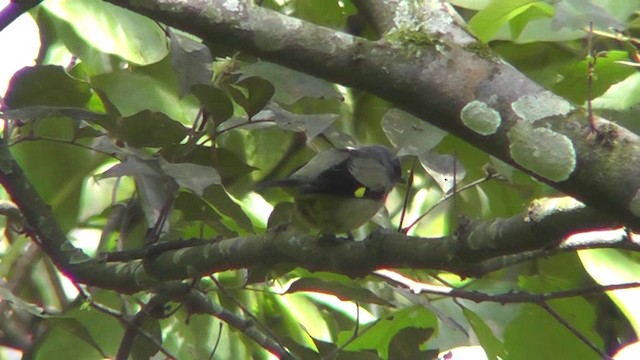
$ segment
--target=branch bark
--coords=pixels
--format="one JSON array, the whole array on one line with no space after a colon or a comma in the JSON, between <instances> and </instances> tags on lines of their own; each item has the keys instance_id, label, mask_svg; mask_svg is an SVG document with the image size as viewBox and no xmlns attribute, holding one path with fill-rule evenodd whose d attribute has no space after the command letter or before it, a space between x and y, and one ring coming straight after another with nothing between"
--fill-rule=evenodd
<instances>
[{"instance_id":1,"label":"branch bark","mask_svg":"<svg viewBox=\"0 0 640 360\"><path fill-rule=\"evenodd\" d=\"M510 218L470 224L450 238L426 239L405 236L397 233L375 233L367 241L330 245L314 237L286 232L275 232L264 235L231 239L168 252L141 260L124 263L105 263L87 256L69 242L50 210L31 186L6 146L0 146L0 181L22 212L27 222L25 230L34 238L53 260L60 270L76 281L126 293L152 288L162 281L189 278L224 270L282 263L357 276L366 274L376 269L401 267L440 269L468 276L478 275L501 264L508 265L507 257L519 253L552 246L573 232L620 226L620 218L627 220L630 212L619 207L608 217L592 209L574 205L567 207L557 205L534 207L530 213ZM448 97L457 104L451 85L444 82L433 84L426 80L439 68L427 64L429 56L436 63L444 62L436 49L427 46L413 64L403 50L388 42L370 42L311 25L259 8L242 6L236 11L226 10L220 1L201 14L205 1L176 2L173 7L156 7L158 3L173 3L166 1L137 1L135 6L154 5L152 9L140 7L138 11L153 15L198 34L222 41L228 36L238 40L238 46L273 59L306 59L310 63L291 67L304 68L313 73L323 72L328 78L337 77L345 71L345 81L381 93L393 93L382 89L389 87L417 100L420 89L432 89L435 95L423 100L435 104L435 113L446 117L437 117L439 125L461 133L471 133L448 107L433 100L433 96ZM637 156L631 152L637 144L636 137L610 123L618 137L613 143L596 145L578 153L579 164L571 179L556 185L562 188L568 184L579 184L583 187L604 190L599 184L605 181L603 176L583 180L581 174L601 168L619 156L632 156L621 171L630 174L637 170L633 165ZM474 60L496 72L493 77L476 79L477 92L491 85L496 86L505 81L507 75L520 79L523 86L513 90L518 92L540 88L504 64L472 56L457 48L458 56L451 65ZM576 135L575 143L584 147L595 140L582 133L588 129L587 123L575 123L581 112L574 112L569 119L550 118L546 123ZM502 131L485 139L476 133L470 137L486 148L498 151L490 140L506 141ZM271 48L257 47L255 41L279 33L285 37ZM603 246L638 250L638 243L622 240ZM622 187L634 186L639 178L614 177L610 180ZM604 165L590 159L597 159L603 147L611 156ZM503 103L504 118L514 118L514 113ZM405 74L420 70L425 77L413 76L410 83ZM388 95L409 109L417 108L393 95ZM379 58L399 60L383 67ZM451 81L462 86L460 76L454 73ZM371 57L354 59L353 55L367 52ZM284 33L288 26L300 27L299 31ZM510 100L515 98L498 87L503 97ZM609 202L616 206L621 204L613 197ZM368 78L389 81L378 84ZM363 76L368 70L374 71L371 77ZM111 1L135 7L126 1ZM318 43L318 38L334 42ZM328 62L317 61L314 54ZM347 70L355 71L357 76L350 75ZM465 97L465 91L457 91L460 96ZM386 74L398 75L396 79Z\"/></svg>"},{"instance_id":2,"label":"branch bark","mask_svg":"<svg viewBox=\"0 0 640 360\"><path fill-rule=\"evenodd\" d=\"M619 226L619 223L577 202L561 203L556 200L535 203L527 214L485 222L472 223L460 228L455 235L445 238L417 238L394 232L376 232L363 241L332 244L320 238L288 231L274 231L261 235L221 240L168 252L125 263L108 263L89 257L70 243L49 208L31 185L5 145L0 147L0 182L23 213L26 222L24 230L36 240L62 272L77 282L126 293L150 289L164 281L194 278L225 270L287 264L319 271L329 271L354 276L363 276L374 270L389 268L423 268L445 270L465 276L480 276L485 268L481 265L486 262L509 264L501 258L526 251L554 246L571 233ZM622 238L619 242L606 243L606 247L640 250L640 244ZM579 249L589 245L581 242Z\"/></svg>"},{"instance_id":3,"label":"branch bark","mask_svg":"<svg viewBox=\"0 0 640 360\"><path fill-rule=\"evenodd\" d=\"M465 140L473 145L601 211L617 218L627 226L638 229L640 216L640 138L628 130L601 118L595 118L597 133L590 132L587 113L547 91L501 60L464 30L438 1L423 0L410 8L399 5L376 16L387 24L392 23L394 27L380 41L370 41L296 19L244 2L231 3L221 0L204 1L154 0L107 0L113 3L196 35L210 42L223 44L285 66L338 83L370 92L392 102L397 106ZM484 134L462 119L465 106L483 104L500 124L494 133ZM389 25L378 25L382 29Z\"/></svg>"}]
</instances>

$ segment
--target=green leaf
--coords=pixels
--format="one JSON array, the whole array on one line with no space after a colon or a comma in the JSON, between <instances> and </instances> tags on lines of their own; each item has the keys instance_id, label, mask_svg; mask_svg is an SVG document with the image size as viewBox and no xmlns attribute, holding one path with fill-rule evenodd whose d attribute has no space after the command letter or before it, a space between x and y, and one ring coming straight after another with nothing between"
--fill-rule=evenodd
<instances>
[{"instance_id":1,"label":"green leaf","mask_svg":"<svg viewBox=\"0 0 640 360\"><path fill-rule=\"evenodd\" d=\"M336 282L330 281L326 281L316 278L302 278L292 282L286 292L286 293L303 292L307 291L323 293L333 295L344 301L355 301L365 303L369 303L388 306L392 306L392 304L385 300L377 296L372 292L370 290L359 287L349 286Z\"/></svg>"},{"instance_id":2,"label":"green leaf","mask_svg":"<svg viewBox=\"0 0 640 360\"><path fill-rule=\"evenodd\" d=\"M425 358L432 358L437 355L437 351L421 351L420 346L434 335L434 328L426 328L408 327L403 329L402 329L392 338L389 349L389 359L406 360Z\"/></svg>"},{"instance_id":3,"label":"green leaf","mask_svg":"<svg viewBox=\"0 0 640 360\"><path fill-rule=\"evenodd\" d=\"M91 97L89 84L71 77L59 66L48 65L42 66L26 67L15 73L10 82L9 89L6 94L4 100L7 106L11 108L18 108L38 105L64 107L83 107Z\"/></svg>"},{"instance_id":4,"label":"green leaf","mask_svg":"<svg viewBox=\"0 0 640 360\"><path fill-rule=\"evenodd\" d=\"M185 192L179 192L174 202L174 208L182 212L185 220L188 221L193 221L202 222L208 225L217 232L217 233L226 237L233 237L237 236L237 233L229 229L224 223L220 214L217 213L213 207L201 198L191 193ZM200 233L198 236L202 236Z\"/></svg>"},{"instance_id":5,"label":"green leaf","mask_svg":"<svg viewBox=\"0 0 640 360\"><path fill-rule=\"evenodd\" d=\"M170 54L172 67L177 74L179 85L179 96L181 97L187 94L194 85L199 84L212 84L213 74L212 66L213 58L208 48L201 43L194 40L186 36L173 31L169 31L171 50Z\"/></svg>"},{"instance_id":6,"label":"green leaf","mask_svg":"<svg viewBox=\"0 0 640 360\"><path fill-rule=\"evenodd\" d=\"M427 152L420 155L418 158L425 171L433 178L444 193L448 193L454 186L465 178L466 172L463 166L455 156L447 154L439 154L432 152Z\"/></svg>"},{"instance_id":7,"label":"green leaf","mask_svg":"<svg viewBox=\"0 0 640 360\"><path fill-rule=\"evenodd\" d=\"M634 105L638 104L640 102L640 98L636 95L640 93L640 73L636 72L622 81L612 85L604 94L593 101L593 107L597 109L609 109L621 111L632 110Z\"/></svg>"},{"instance_id":8,"label":"green leaf","mask_svg":"<svg viewBox=\"0 0 640 360\"><path fill-rule=\"evenodd\" d=\"M619 61L627 61L629 57L628 53L624 51L608 51L606 54L598 56L595 62L593 78L591 86L591 95L593 100L603 94L613 85L620 82L637 72L633 67L619 63ZM589 88L587 85L588 66L589 62L594 60L585 59L569 67L562 75L562 80L554 85L552 89L555 93L568 99L577 104L583 104L587 99Z\"/></svg>"},{"instance_id":9,"label":"green leaf","mask_svg":"<svg viewBox=\"0 0 640 360\"><path fill-rule=\"evenodd\" d=\"M214 121L214 125L217 126L227 120L232 116L234 111L232 102L223 91L210 85L197 84L192 86L191 90L194 95L207 110Z\"/></svg>"},{"instance_id":10,"label":"green leaf","mask_svg":"<svg viewBox=\"0 0 640 360\"><path fill-rule=\"evenodd\" d=\"M504 344L498 339L491 329L480 316L471 310L465 307L462 307L463 312L473 329L489 360L505 359L507 355L504 348Z\"/></svg>"},{"instance_id":11,"label":"green leaf","mask_svg":"<svg viewBox=\"0 0 640 360\"><path fill-rule=\"evenodd\" d=\"M68 0L64 1L47 1L42 5L57 16L66 21L75 29L76 33L84 39L88 45L94 46L104 53L115 54L128 61L138 64L146 64L155 63L165 57L168 52L166 37L160 26L153 20L120 7L98 0Z\"/></svg>"},{"instance_id":12,"label":"green leaf","mask_svg":"<svg viewBox=\"0 0 640 360\"><path fill-rule=\"evenodd\" d=\"M234 99L245 111L249 119L250 119L264 108L272 97L275 90L274 86L268 81L259 77L249 77L238 81L233 85L228 87L229 92ZM244 91L237 89L241 87Z\"/></svg>"},{"instance_id":13,"label":"green leaf","mask_svg":"<svg viewBox=\"0 0 640 360\"><path fill-rule=\"evenodd\" d=\"M592 249L578 252L579 257L586 270L597 283L601 285L608 285L640 281L640 259L623 251L615 249ZM620 309L625 315L627 320L630 322L636 332L640 332L640 309L637 305L640 300L640 289L635 288L631 289L619 290L605 292Z\"/></svg>"},{"instance_id":14,"label":"green leaf","mask_svg":"<svg viewBox=\"0 0 640 360\"><path fill-rule=\"evenodd\" d=\"M103 91L111 102L124 117L131 116L145 110L162 113L173 119L185 124L191 123L199 110L191 98L187 97L182 99L179 97L177 87L161 78L143 73L142 68L138 72L120 71L94 76L91 80L91 84L95 89Z\"/></svg>"},{"instance_id":15,"label":"green leaf","mask_svg":"<svg viewBox=\"0 0 640 360\"><path fill-rule=\"evenodd\" d=\"M346 346L344 350L353 350L376 349L382 357L387 358L390 344L394 336L404 328L436 329L438 321L434 315L422 306L409 306L391 313L369 327L365 325L368 330L362 334ZM350 331L345 331L340 333L339 338L339 344L350 338L354 334Z\"/></svg>"},{"instance_id":16,"label":"green leaf","mask_svg":"<svg viewBox=\"0 0 640 360\"><path fill-rule=\"evenodd\" d=\"M388 111L382 118L382 128L392 144L398 149L398 156L409 155L420 155L430 150L440 143L447 133L401 110L395 108Z\"/></svg>"},{"instance_id":17,"label":"green leaf","mask_svg":"<svg viewBox=\"0 0 640 360\"><path fill-rule=\"evenodd\" d=\"M136 181L136 188L141 199L141 204L148 228L155 226L161 214L161 210L171 205L174 192L177 191L177 185L173 179L165 174L160 165L158 159L145 157L131 152L122 162L113 166L101 174L98 179L114 177L130 176ZM164 222L163 230L168 230L168 222Z\"/></svg>"},{"instance_id":18,"label":"green leaf","mask_svg":"<svg viewBox=\"0 0 640 360\"><path fill-rule=\"evenodd\" d=\"M15 311L23 311L28 313L37 317L46 317L45 313L43 309L20 298L14 295L11 290L5 287L0 287L0 298L4 302L8 303Z\"/></svg>"},{"instance_id":19,"label":"green leaf","mask_svg":"<svg viewBox=\"0 0 640 360\"><path fill-rule=\"evenodd\" d=\"M275 90L273 100L279 103L287 105L292 104L302 98L306 97L324 99L336 99L343 100L342 96L331 83L303 73L272 63L264 61L260 61L255 63L245 65L237 72L242 74L241 79L252 76L256 76L266 79L274 86Z\"/></svg>"},{"instance_id":20,"label":"green leaf","mask_svg":"<svg viewBox=\"0 0 640 360\"><path fill-rule=\"evenodd\" d=\"M203 197L203 193L206 188L214 184L220 184L221 180L217 170L209 166L204 166L188 163L170 163L161 159L160 165L165 174L173 178L177 184L192 191L198 195Z\"/></svg>"},{"instance_id":21,"label":"green leaf","mask_svg":"<svg viewBox=\"0 0 640 360\"><path fill-rule=\"evenodd\" d=\"M134 343L131 350L131 355L134 360L145 360L149 359L159 351L158 345L157 345L136 330ZM158 344L162 344L162 330L158 320L149 316L145 316L142 324L140 325L136 324L139 330L152 337Z\"/></svg>"},{"instance_id":22,"label":"green leaf","mask_svg":"<svg viewBox=\"0 0 640 360\"><path fill-rule=\"evenodd\" d=\"M529 13L531 15L521 19L516 28L520 32L524 26L523 21L527 22L542 15L552 16L554 10L550 5L544 2L531 0L494 0L486 7L474 15L469 22L469 26L472 31L478 38L484 42L489 41L493 35L497 33L503 26L515 18L533 8L536 10Z\"/></svg>"},{"instance_id":23,"label":"green leaf","mask_svg":"<svg viewBox=\"0 0 640 360\"><path fill-rule=\"evenodd\" d=\"M47 322L51 321L52 327L40 336L29 352L30 358L41 360L51 359L52 354L59 358L74 359L97 360L114 357L116 353L124 331L119 321L115 318L97 311L88 309L76 302L64 312L62 316L44 320ZM100 302L101 296L96 297L94 293L93 300Z\"/></svg>"},{"instance_id":24,"label":"green leaf","mask_svg":"<svg viewBox=\"0 0 640 360\"><path fill-rule=\"evenodd\" d=\"M564 359L586 360L591 359L595 360L601 358L595 352L582 342L572 333L549 314L536 305L528 304L522 306L519 314L508 326L505 332L504 339L505 349L510 358L526 360L535 359L553 358L562 353ZM592 305L582 298L571 298L550 303L555 311L568 321L577 330L587 337L592 343L601 348L603 343L601 338L594 331L595 319L595 313Z\"/></svg>"},{"instance_id":25,"label":"green leaf","mask_svg":"<svg viewBox=\"0 0 640 360\"><path fill-rule=\"evenodd\" d=\"M108 357L100 346L93 337L89 331L81 322L76 319L68 317L51 317L46 320L53 326L57 326L65 331L71 335L81 340L93 348L103 357Z\"/></svg>"},{"instance_id":26,"label":"green leaf","mask_svg":"<svg viewBox=\"0 0 640 360\"><path fill-rule=\"evenodd\" d=\"M179 122L173 120L163 113L154 112L145 110L131 116L121 118L117 122L116 136L131 146L136 147L161 147L178 143L183 140L189 131Z\"/></svg>"},{"instance_id":27,"label":"green leaf","mask_svg":"<svg viewBox=\"0 0 640 360\"><path fill-rule=\"evenodd\" d=\"M105 158L104 156L80 147L66 144L62 145L54 141L31 141L27 142L21 142L12 147L12 153L25 172L31 183L52 209L60 225L66 230L76 226L80 209L80 202L83 183L88 176L92 175L95 169ZM52 117L42 119L34 123L30 123L21 130L27 133L31 130L36 138L41 137L63 141L69 141L75 138L77 124L67 118Z\"/></svg>"},{"instance_id":28,"label":"green leaf","mask_svg":"<svg viewBox=\"0 0 640 360\"><path fill-rule=\"evenodd\" d=\"M317 114L299 115L287 111L274 104L268 107L269 112L273 111L273 116L278 127L284 130L287 130L295 132L305 132L307 143L322 133L338 119L338 114Z\"/></svg>"},{"instance_id":29,"label":"green leaf","mask_svg":"<svg viewBox=\"0 0 640 360\"><path fill-rule=\"evenodd\" d=\"M222 186L208 186L204 192L204 198L219 212L227 216L231 219L239 226L238 230L243 229L253 234L253 225L249 217L245 213L240 205L237 204L234 200L225 190Z\"/></svg>"}]
</instances>

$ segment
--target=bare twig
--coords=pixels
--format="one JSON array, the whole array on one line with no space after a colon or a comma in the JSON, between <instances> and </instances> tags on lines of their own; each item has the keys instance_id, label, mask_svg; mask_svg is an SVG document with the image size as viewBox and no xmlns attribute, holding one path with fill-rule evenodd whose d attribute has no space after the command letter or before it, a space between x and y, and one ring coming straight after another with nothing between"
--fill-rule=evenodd
<instances>
[{"instance_id":1,"label":"bare twig","mask_svg":"<svg viewBox=\"0 0 640 360\"><path fill-rule=\"evenodd\" d=\"M495 173L491 173L484 177L472 182L462 187L458 190L446 194L436 203L424 213L415 220L408 226L401 231L404 233L406 233L424 218L434 210L438 206L452 197L466 190L474 187L492 179L501 177L501 175Z\"/></svg>"},{"instance_id":2,"label":"bare twig","mask_svg":"<svg viewBox=\"0 0 640 360\"><path fill-rule=\"evenodd\" d=\"M613 359L603 351L599 348L590 340L557 312L546 302L535 303L544 310L568 330L582 342L599 355L601 359L609 360Z\"/></svg>"}]
</instances>

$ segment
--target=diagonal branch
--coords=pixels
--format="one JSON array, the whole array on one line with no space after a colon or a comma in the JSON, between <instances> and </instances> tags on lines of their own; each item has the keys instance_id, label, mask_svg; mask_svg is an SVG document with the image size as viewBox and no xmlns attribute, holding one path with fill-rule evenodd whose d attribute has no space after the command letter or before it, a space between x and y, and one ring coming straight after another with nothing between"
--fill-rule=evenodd
<instances>
[{"instance_id":1,"label":"diagonal branch","mask_svg":"<svg viewBox=\"0 0 640 360\"><path fill-rule=\"evenodd\" d=\"M638 227L640 208L640 138L624 128L600 118L595 119L597 133L591 133L586 112L547 91L501 60L486 47L466 32L442 6L441 1L400 2L416 4L408 11L405 5L383 12L395 27L380 41L370 41L309 23L245 2L210 1L148 0L107 0L112 3L153 18L212 42L227 45L273 62L335 82L367 91L392 102L397 106L465 140L473 145L605 213L610 214L632 228ZM489 118L468 116L462 110L476 109Z\"/></svg>"}]
</instances>

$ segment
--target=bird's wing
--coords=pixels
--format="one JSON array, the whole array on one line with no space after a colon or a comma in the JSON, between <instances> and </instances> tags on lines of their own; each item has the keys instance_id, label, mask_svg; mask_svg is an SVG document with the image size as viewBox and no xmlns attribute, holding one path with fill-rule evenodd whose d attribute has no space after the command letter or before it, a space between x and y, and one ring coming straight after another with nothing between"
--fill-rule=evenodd
<instances>
[{"instance_id":1,"label":"bird's wing","mask_svg":"<svg viewBox=\"0 0 640 360\"><path fill-rule=\"evenodd\" d=\"M348 169L351 174L360 184L374 192L384 192L390 183L387 172L384 166L378 160L368 157L354 156L349 159L348 165Z\"/></svg>"}]
</instances>

